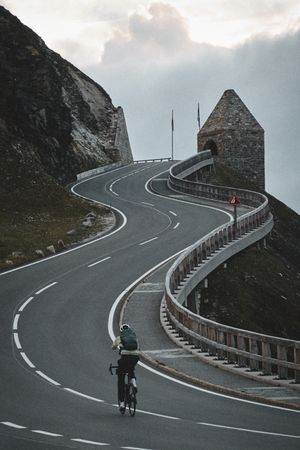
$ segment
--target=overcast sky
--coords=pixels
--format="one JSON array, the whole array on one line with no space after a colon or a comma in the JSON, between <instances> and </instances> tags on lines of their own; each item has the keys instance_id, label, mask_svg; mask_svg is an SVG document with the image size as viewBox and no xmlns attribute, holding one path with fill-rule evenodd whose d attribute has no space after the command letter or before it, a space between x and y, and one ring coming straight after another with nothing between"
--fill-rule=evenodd
<instances>
[{"instance_id":1,"label":"overcast sky","mask_svg":"<svg viewBox=\"0 0 300 450\"><path fill-rule=\"evenodd\" d=\"M120 105L124 108L134 159L167 156L171 155L171 110L174 109L174 155L176 159L183 159L196 153L197 117L197 104L200 103L202 125L225 90L234 89L265 130L266 178L266 190L300 213L300 0L175 0L154 2L139 0L3 0L2 4L43 38L48 46L59 53L94 79L109 93L115 106Z\"/></svg>"}]
</instances>

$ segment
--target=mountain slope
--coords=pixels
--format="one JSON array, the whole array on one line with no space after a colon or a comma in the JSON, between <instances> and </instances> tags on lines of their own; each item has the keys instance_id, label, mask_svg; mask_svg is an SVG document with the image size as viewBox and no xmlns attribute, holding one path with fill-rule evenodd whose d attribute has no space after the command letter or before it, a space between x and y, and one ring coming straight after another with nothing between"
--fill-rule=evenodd
<instances>
[{"instance_id":1,"label":"mountain slope","mask_svg":"<svg viewBox=\"0 0 300 450\"><path fill-rule=\"evenodd\" d=\"M0 107L0 128L14 138L17 143L21 143L20 151L22 151L22 142L26 141L47 172L54 177L63 181L74 179L76 173L119 160L124 161L133 161L122 109L114 107L109 96L104 89L46 46L42 39L4 8L0 6L0 82L1 86ZM118 141L118 147L116 147L116 139L121 126L123 139Z\"/></svg>"},{"instance_id":2,"label":"mountain slope","mask_svg":"<svg viewBox=\"0 0 300 450\"><path fill-rule=\"evenodd\" d=\"M103 165L119 161L127 163L133 160L122 107L116 108L105 90L75 67L47 47L43 40L0 5L0 216L0 268L5 268L38 258L43 254L48 254L47 247L53 245L56 251L62 248L105 229L107 222L113 223L113 215L104 208L99 208L72 196L62 185L77 178L75 174ZM82 226L85 216L92 211L96 218L91 228ZM42 250L37 255L36 250Z\"/></svg>"}]
</instances>

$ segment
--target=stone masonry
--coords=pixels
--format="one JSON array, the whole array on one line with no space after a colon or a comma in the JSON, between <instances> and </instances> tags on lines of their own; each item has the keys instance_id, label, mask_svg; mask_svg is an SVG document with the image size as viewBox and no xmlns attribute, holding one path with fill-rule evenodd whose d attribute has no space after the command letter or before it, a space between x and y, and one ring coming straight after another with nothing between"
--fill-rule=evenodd
<instances>
[{"instance_id":1,"label":"stone masonry","mask_svg":"<svg viewBox=\"0 0 300 450\"><path fill-rule=\"evenodd\" d=\"M265 187L264 150L264 130L257 121L233 89L226 90L198 134L198 152L208 149L211 149L213 155L216 160L230 167L257 184L263 191Z\"/></svg>"}]
</instances>

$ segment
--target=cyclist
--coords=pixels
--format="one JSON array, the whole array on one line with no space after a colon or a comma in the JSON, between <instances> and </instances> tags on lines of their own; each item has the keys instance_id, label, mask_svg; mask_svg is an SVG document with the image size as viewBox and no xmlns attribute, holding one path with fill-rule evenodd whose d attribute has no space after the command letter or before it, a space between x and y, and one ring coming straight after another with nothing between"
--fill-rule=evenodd
<instances>
[{"instance_id":1,"label":"cyclist","mask_svg":"<svg viewBox=\"0 0 300 450\"><path fill-rule=\"evenodd\" d=\"M125 376L128 372L129 381L133 386L137 393L137 388L135 372L135 366L139 360L139 356L138 343L135 332L132 329L128 324L123 324L120 328L120 334L115 340L112 345L112 349L119 349L119 353L121 357L118 361L118 367L117 371L118 379L118 397L121 413L125 410L124 394Z\"/></svg>"}]
</instances>

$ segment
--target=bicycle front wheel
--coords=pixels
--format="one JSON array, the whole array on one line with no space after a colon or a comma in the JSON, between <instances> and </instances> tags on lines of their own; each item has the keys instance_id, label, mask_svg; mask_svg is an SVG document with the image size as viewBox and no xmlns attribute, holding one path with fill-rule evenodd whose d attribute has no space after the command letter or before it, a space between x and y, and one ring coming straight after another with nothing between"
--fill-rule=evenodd
<instances>
[{"instance_id":1,"label":"bicycle front wheel","mask_svg":"<svg viewBox=\"0 0 300 450\"><path fill-rule=\"evenodd\" d=\"M129 387L128 400L128 407L130 415L133 416L135 415L137 402L136 393L134 388L131 384Z\"/></svg>"}]
</instances>

